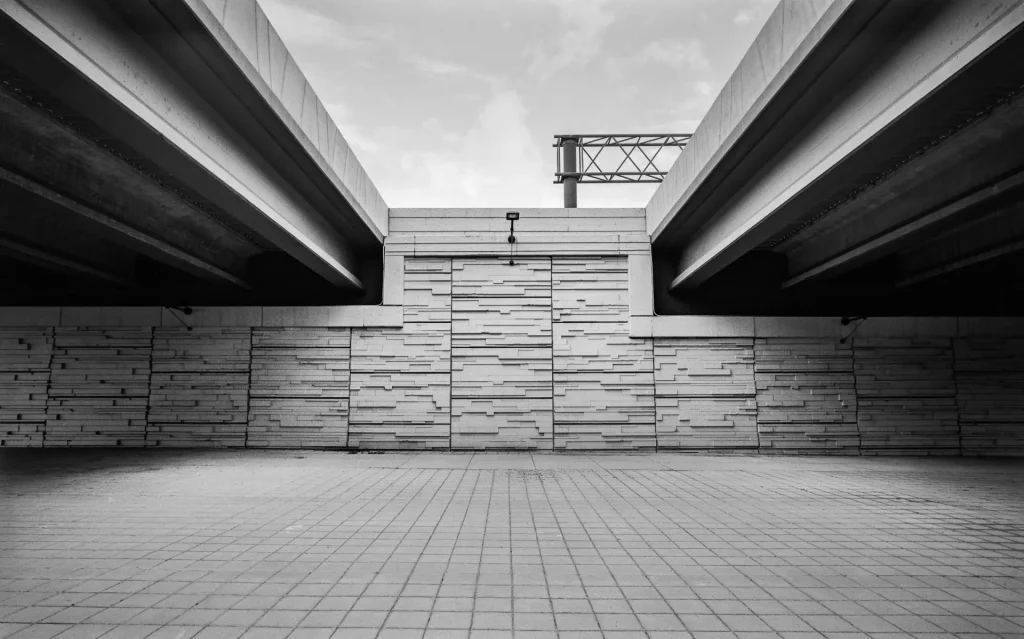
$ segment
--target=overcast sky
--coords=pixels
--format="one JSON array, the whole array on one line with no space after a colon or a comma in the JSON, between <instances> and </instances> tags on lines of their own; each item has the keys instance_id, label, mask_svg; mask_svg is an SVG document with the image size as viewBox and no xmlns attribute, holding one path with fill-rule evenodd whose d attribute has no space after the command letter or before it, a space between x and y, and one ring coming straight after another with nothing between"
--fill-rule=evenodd
<instances>
[{"instance_id":1,"label":"overcast sky","mask_svg":"<svg viewBox=\"0 0 1024 639\"><path fill-rule=\"evenodd\" d=\"M554 163L553 135L573 133L692 133L775 6L778 0L260 0L261 5L390 207L561 207L561 186L553 184ZM579 206L645 206L654 185L591 185L579 187Z\"/></svg>"}]
</instances>

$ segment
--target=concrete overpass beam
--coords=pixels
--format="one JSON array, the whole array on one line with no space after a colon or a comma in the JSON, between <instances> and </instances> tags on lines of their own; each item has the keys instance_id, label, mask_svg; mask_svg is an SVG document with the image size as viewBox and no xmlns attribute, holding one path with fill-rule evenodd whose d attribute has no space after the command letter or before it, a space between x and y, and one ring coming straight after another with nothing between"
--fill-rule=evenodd
<instances>
[{"instance_id":1,"label":"concrete overpass beam","mask_svg":"<svg viewBox=\"0 0 1024 639\"><path fill-rule=\"evenodd\" d=\"M842 205L811 227L776 245L773 250L784 252L788 258L791 277L782 285L788 287L841 274L870 260L892 252L941 226L971 215L989 199L998 198L1024 184L1024 159L1019 151L1024 145L1024 98L1019 97L993 110L991 114L967 126L920 157L906 164L877 186Z\"/></svg>"},{"instance_id":2,"label":"concrete overpass beam","mask_svg":"<svg viewBox=\"0 0 1024 639\"><path fill-rule=\"evenodd\" d=\"M21 240L0 234L0 253L10 256L17 260L36 265L48 270L54 270L80 277L103 281L124 288L140 288L140 283L131 276L106 269L101 266L90 264L70 256L58 254L51 250L31 244Z\"/></svg>"},{"instance_id":3,"label":"concrete overpass beam","mask_svg":"<svg viewBox=\"0 0 1024 639\"><path fill-rule=\"evenodd\" d=\"M1019 202L987 215L980 216L969 224L939 235L928 242L909 248L898 255L897 262L896 287L904 287L1003 257L1024 250L1024 202Z\"/></svg>"},{"instance_id":4,"label":"concrete overpass beam","mask_svg":"<svg viewBox=\"0 0 1024 639\"><path fill-rule=\"evenodd\" d=\"M669 286L674 290L696 287L733 261L757 247L795 221L804 211L792 203L830 174L984 54L1024 24L1024 5L1014 0L981 0L957 3L921 3L922 14L910 21L884 60L868 74L854 80L850 75L878 43L877 36L886 34L887 11L907 11L904 3L890 3L869 24L862 39L836 60L814 90L816 100L830 94L834 106L826 100L830 111L813 113L811 121L789 122L798 132L787 148L757 173L717 211L715 217L694 232L679 248L678 273ZM807 108L797 103L792 112L799 113Z\"/></svg>"},{"instance_id":5,"label":"concrete overpass beam","mask_svg":"<svg viewBox=\"0 0 1024 639\"><path fill-rule=\"evenodd\" d=\"M60 99L80 110L81 114L118 139L124 141L151 162L336 286L360 291L364 286L357 274L359 257L346 238L271 164L278 159L259 154L249 139L267 134L258 123L254 123L250 111L267 105L209 103L204 88L191 85L192 78L178 74L156 51L157 41L181 37L169 23L151 33L139 34L111 4L81 0L45 0L29 3L12 0L0 0L0 10L76 72L67 82L47 87ZM187 47L177 47L177 53L205 66L203 59ZM7 62L22 65L20 71L31 75L33 60ZM217 78L204 67L196 69L196 76ZM218 87L216 95L225 96L224 87Z\"/></svg>"}]
</instances>

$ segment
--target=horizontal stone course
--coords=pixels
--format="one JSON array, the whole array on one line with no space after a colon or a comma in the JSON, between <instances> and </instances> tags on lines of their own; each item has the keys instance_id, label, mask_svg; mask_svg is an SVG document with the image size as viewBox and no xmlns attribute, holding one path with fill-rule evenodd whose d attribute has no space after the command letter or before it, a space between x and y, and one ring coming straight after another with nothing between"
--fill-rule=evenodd
<instances>
[{"instance_id":1,"label":"horizontal stone course","mask_svg":"<svg viewBox=\"0 0 1024 639\"><path fill-rule=\"evenodd\" d=\"M143 446L146 442L147 413L150 390L152 328L55 328L45 428L47 447L110 446Z\"/></svg>"},{"instance_id":2,"label":"horizontal stone course","mask_svg":"<svg viewBox=\"0 0 1024 639\"><path fill-rule=\"evenodd\" d=\"M21 447L38 447L43 445L53 340L53 331L49 328L0 328L0 446Z\"/></svg>"}]
</instances>

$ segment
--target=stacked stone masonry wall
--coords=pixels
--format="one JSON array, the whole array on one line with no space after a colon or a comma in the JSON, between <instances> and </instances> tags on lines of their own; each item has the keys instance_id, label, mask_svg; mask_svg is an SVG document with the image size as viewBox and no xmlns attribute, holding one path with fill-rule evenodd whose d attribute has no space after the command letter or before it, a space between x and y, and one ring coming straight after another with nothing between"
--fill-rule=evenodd
<instances>
[{"instance_id":1,"label":"stacked stone masonry wall","mask_svg":"<svg viewBox=\"0 0 1024 639\"><path fill-rule=\"evenodd\" d=\"M854 337L844 344L833 338L744 337L631 339L627 257L520 257L514 265L493 257L407 257L405 261L402 328L134 327L33 327L0 329L0 446L147 446L482 450L744 450L764 453L996 455L1024 454L1024 338Z\"/></svg>"}]
</instances>

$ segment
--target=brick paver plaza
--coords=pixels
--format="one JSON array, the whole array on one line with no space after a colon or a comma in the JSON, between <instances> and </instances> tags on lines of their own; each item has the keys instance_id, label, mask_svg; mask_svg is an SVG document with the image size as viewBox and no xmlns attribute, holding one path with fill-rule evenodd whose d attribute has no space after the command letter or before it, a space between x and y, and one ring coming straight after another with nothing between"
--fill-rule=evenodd
<instances>
[{"instance_id":1,"label":"brick paver plaza","mask_svg":"<svg viewBox=\"0 0 1024 639\"><path fill-rule=\"evenodd\" d=\"M263 639L472 637L477 638L788 637L1024 637L1024 464L1006 460L736 457L669 455L359 454L316 452L80 451L6 451L0 459L0 637L251 638Z\"/></svg>"}]
</instances>

